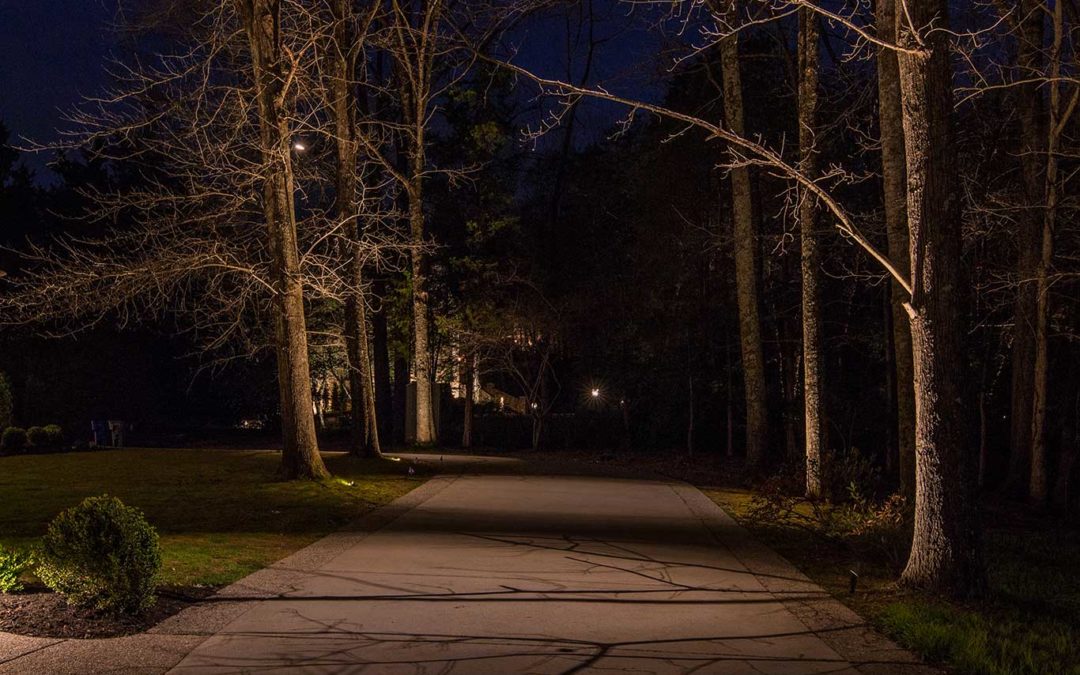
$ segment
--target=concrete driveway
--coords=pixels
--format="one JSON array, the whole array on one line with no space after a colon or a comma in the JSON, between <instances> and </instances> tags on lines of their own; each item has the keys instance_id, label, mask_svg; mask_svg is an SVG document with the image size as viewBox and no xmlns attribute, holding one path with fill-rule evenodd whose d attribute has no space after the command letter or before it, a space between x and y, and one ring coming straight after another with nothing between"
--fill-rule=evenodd
<instances>
[{"instance_id":1,"label":"concrete driveway","mask_svg":"<svg viewBox=\"0 0 1080 675\"><path fill-rule=\"evenodd\" d=\"M296 558L279 569L278 578L235 588L211 634L169 672L181 674L228 673L563 673L588 672L681 673L929 673L769 550L753 541L722 511L693 487L678 483L571 476L478 475L434 478L379 529L339 541L318 555ZM202 619L184 625L183 618L162 633L190 636Z\"/></svg>"}]
</instances>

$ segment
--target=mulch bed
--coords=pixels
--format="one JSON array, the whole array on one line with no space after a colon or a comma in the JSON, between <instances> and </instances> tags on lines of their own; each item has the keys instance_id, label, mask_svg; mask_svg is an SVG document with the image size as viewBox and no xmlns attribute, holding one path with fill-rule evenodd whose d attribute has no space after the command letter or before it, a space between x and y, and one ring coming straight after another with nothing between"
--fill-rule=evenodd
<instances>
[{"instance_id":1,"label":"mulch bed","mask_svg":"<svg viewBox=\"0 0 1080 675\"><path fill-rule=\"evenodd\" d=\"M29 588L22 592L11 594L0 594L0 631L35 637L64 638L103 638L130 635L146 631L185 608L214 593L216 589L204 588L159 589L157 602L141 615L111 615L88 609L70 607L62 597L43 588Z\"/></svg>"}]
</instances>

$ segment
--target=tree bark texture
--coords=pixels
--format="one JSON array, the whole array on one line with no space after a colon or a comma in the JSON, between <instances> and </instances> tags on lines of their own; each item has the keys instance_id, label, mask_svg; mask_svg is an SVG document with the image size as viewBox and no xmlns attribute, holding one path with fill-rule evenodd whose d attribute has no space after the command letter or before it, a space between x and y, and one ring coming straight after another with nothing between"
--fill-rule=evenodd
<instances>
[{"instance_id":1,"label":"tree bark texture","mask_svg":"<svg viewBox=\"0 0 1080 675\"><path fill-rule=\"evenodd\" d=\"M883 48L879 51L877 63L880 131L882 151L883 197L889 257L897 269L908 270L910 265L906 196L906 176L903 119L897 55L895 51ZM908 293L894 280L890 280L890 288L893 360L895 365L895 408L896 412L897 464L902 494L911 502L915 497L915 416L911 328L904 305L908 300ZM896 36L897 0L878 0L876 10L876 24L891 40Z\"/></svg>"},{"instance_id":2,"label":"tree bark texture","mask_svg":"<svg viewBox=\"0 0 1080 675\"><path fill-rule=\"evenodd\" d=\"M758 287L758 229L754 217L749 167L736 166L731 172L735 269L746 410L746 462L751 471L760 470L767 448L768 418L763 346ZM743 102L737 33L721 40L720 47L724 108L727 127L740 136L745 134Z\"/></svg>"},{"instance_id":3,"label":"tree bark texture","mask_svg":"<svg viewBox=\"0 0 1080 675\"><path fill-rule=\"evenodd\" d=\"M418 148L414 148L409 191L409 216L411 237L414 248L411 257L413 329L413 369L416 388L415 407L415 441L417 445L432 445L436 440L433 411L429 309L429 297L427 286L428 260L423 248L425 241L425 221L423 209L423 135L421 130Z\"/></svg>"},{"instance_id":4,"label":"tree bark texture","mask_svg":"<svg viewBox=\"0 0 1080 675\"><path fill-rule=\"evenodd\" d=\"M907 200L913 292L908 308L912 332L915 403L916 482L914 534L911 553L901 577L902 583L962 597L980 594L986 586L980 547L974 456L966 437L962 343L964 328L959 303L963 293L961 283L959 190L955 170L955 147L951 128L952 98L952 73L949 55L946 0L908 0L907 7L912 24L919 32L901 31L899 61L908 184Z\"/></svg>"},{"instance_id":5,"label":"tree bark texture","mask_svg":"<svg viewBox=\"0 0 1080 675\"><path fill-rule=\"evenodd\" d=\"M256 100L259 117L261 151L264 167L262 206L267 226L275 309L275 342L283 437L282 472L288 478L322 478L329 475L319 453L313 414L312 386L309 366L306 324L295 215L293 175L291 161L291 133L287 109L291 68L281 42L279 4L273 0L236 0L250 47Z\"/></svg>"},{"instance_id":6,"label":"tree bark texture","mask_svg":"<svg viewBox=\"0 0 1080 675\"><path fill-rule=\"evenodd\" d=\"M377 300L376 308L371 317L372 329L372 347L373 373L375 384L376 418L381 447L393 444L394 433L393 394L390 371L389 343L387 319L384 299L386 295L386 279L382 276L377 276L373 281L374 296Z\"/></svg>"},{"instance_id":7,"label":"tree bark texture","mask_svg":"<svg viewBox=\"0 0 1080 675\"><path fill-rule=\"evenodd\" d=\"M475 389L474 382L475 373L474 362L474 355L468 353L464 358L462 369L462 376L464 387L464 403L463 424L461 446L466 449L472 447L473 440L474 406Z\"/></svg>"},{"instance_id":8,"label":"tree bark texture","mask_svg":"<svg viewBox=\"0 0 1080 675\"><path fill-rule=\"evenodd\" d=\"M803 379L806 470L806 495L815 498L822 496L824 464L824 413L823 409L824 373L822 361L822 319L820 281L821 256L818 242L816 200L813 195L804 194L799 204L799 214L801 250ZM815 141L817 125L816 121L819 75L819 37L816 14L807 7L799 10L798 57L799 74L798 101L800 168L805 175L812 177L817 174Z\"/></svg>"},{"instance_id":9,"label":"tree bark texture","mask_svg":"<svg viewBox=\"0 0 1080 675\"><path fill-rule=\"evenodd\" d=\"M405 444L406 432L406 425L407 389L409 378L409 370L408 361L401 357L397 357L394 362L393 396L394 436L394 443L399 446Z\"/></svg>"},{"instance_id":10,"label":"tree bark texture","mask_svg":"<svg viewBox=\"0 0 1080 675\"><path fill-rule=\"evenodd\" d=\"M359 218L356 200L358 144L356 122L356 100L354 68L349 55L355 37L351 28L351 6L348 0L334 0L331 6L334 23L333 30L334 45L326 51L330 54L330 106L334 119L336 151L336 209L338 218L354 240L349 245L347 270L349 286L345 303L344 333L352 399L350 453L357 456L382 456L377 430L377 421L368 334L367 301L364 289L363 251L359 242L363 227Z\"/></svg>"}]
</instances>

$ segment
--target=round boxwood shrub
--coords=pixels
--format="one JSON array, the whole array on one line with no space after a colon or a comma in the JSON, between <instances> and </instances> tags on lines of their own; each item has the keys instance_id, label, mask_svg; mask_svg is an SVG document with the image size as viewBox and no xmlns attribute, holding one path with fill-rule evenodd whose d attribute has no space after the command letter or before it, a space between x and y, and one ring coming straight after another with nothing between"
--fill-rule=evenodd
<instances>
[{"instance_id":1,"label":"round boxwood shrub","mask_svg":"<svg viewBox=\"0 0 1080 675\"><path fill-rule=\"evenodd\" d=\"M23 451L27 444L27 431L18 427L7 427L0 436L0 449L9 454L15 454Z\"/></svg>"},{"instance_id":2,"label":"round boxwood shrub","mask_svg":"<svg viewBox=\"0 0 1080 675\"><path fill-rule=\"evenodd\" d=\"M62 428L59 425L51 424L44 427L49 446L56 448L60 448L63 444L64 440L64 436Z\"/></svg>"},{"instance_id":3,"label":"round boxwood shrub","mask_svg":"<svg viewBox=\"0 0 1080 675\"><path fill-rule=\"evenodd\" d=\"M158 535L139 510L125 505L117 498L105 495L88 498L78 505L59 514L50 524L41 546L37 575L46 585L65 597L70 604L114 613L142 611L153 604L157 578L161 565L161 553Z\"/></svg>"},{"instance_id":4,"label":"round boxwood shrub","mask_svg":"<svg viewBox=\"0 0 1080 675\"><path fill-rule=\"evenodd\" d=\"M50 446L48 434L44 427L36 426L32 426L26 430L26 436L29 447L38 449Z\"/></svg>"}]
</instances>

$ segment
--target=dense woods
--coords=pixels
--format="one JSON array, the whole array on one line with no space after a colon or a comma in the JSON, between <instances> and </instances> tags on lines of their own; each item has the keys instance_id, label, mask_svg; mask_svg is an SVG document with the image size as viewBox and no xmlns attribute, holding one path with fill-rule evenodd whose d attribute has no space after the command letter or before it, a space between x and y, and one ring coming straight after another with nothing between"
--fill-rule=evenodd
<instances>
[{"instance_id":1,"label":"dense woods","mask_svg":"<svg viewBox=\"0 0 1080 675\"><path fill-rule=\"evenodd\" d=\"M747 481L792 474L813 499L844 500L853 482L877 499L899 492L913 511L913 546L901 581L964 597L985 589L978 509L980 491L1067 512L1076 509L1075 470L1080 431L1075 174L1078 9L1072 3L947 3L942 0L878 0L874 6L787 1L446 3L441 0L238 0L234 2L150 3L124 17L123 28L139 50L122 58L110 91L72 110L49 187L34 183L5 129L0 166L2 368L13 378L17 416L31 422L62 393L34 391L55 348L34 335L88 339L107 355L120 340L144 340L165 356L194 355L143 373L139 386L156 391L160 377L230 401L217 411L233 421L266 413L281 430L286 477L325 477L317 431L327 386L348 400L351 452L376 456L390 444L483 444L479 433L500 414L527 420L529 447L570 446L687 454L703 464L740 457ZM169 405L174 423L209 419L196 405ZM118 338L112 326L136 326L136 337ZM129 348L109 357L137 368ZM121 413L162 423L150 410Z\"/></svg>"}]
</instances>

